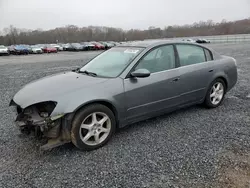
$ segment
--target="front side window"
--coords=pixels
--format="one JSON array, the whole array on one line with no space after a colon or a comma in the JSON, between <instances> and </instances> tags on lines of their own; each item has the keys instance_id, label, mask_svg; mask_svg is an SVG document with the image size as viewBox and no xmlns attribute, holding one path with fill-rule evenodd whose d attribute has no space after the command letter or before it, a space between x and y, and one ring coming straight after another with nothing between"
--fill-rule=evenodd
<instances>
[{"instance_id":1,"label":"front side window","mask_svg":"<svg viewBox=\"0 0 250 188\"><path fill-rule=\"evenodd\" d=\"M165 45L167 46L162 46L155 49L151 51L145 56L141 59L135 69L135 70L142 69L146 69L150 71L152 73L163 71L175 68L175 58L174 49L172 45Z\"/></svg>"},{"instance_id":2,"label":"front side window","mask_svg":"<svg viewBox=\"0 0 250 188\"><path fill-rule=\"evenodd\" d=\"M93 73L94 73L98 76L105 77L117 77L131 62L144 48L126 47L114 47L116 48L112 48L109 50L104 52L93 59L90 62L80 69L80 72L87 71Z\"/></svg>"},{"instance_id":3,"label":"front side window","mask_svg":"<svg viewBox=\"0 0 250 188\"><path fill-rule=\"evenodd\" d=\"M195 64L201 63L206 61L205 54L203 48L199 47L199 46L183 44L177 44L176 46L179 56L180 60L180 64L181 66L185 66Z\"/></svg>"}]
</instances>

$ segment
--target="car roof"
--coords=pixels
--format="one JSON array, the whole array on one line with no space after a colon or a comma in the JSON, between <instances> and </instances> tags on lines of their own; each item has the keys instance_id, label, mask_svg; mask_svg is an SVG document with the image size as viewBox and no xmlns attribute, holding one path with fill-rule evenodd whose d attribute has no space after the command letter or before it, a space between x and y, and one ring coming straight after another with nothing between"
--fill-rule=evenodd
<instances>
[{"instance_id":1,"label":"car roof","mask_svg":"<svg viewBox=\"0 0 250 188\"><path fill-rule=\"evenodd\" d=\"M126 42L122 44L119 44L118 47L135 47L148 48L152 48L160 45L169 44L189 44L199 46L211 50L211 49L207 47L197 43L192 43L187 41L183 41L183 39L161 39L157 40L148 40L138 41Z\"/></svg>"},{"instance_id":2,"label":"car roof","mask_svg":"<svg viewBox=\"0 0 250 188\"><path fill-rule=\"evenodd\" d=\"M179 39L180 40L174 39L163 39L159 40L148 40L140 41L126 42L122 44L118 45L120 46L124 46L137 47L141 47L146 48L151 46L155 46L167 44L179 43L183 43L190 44L189 42L184 42Z\"/></svg>"}]
</instances>

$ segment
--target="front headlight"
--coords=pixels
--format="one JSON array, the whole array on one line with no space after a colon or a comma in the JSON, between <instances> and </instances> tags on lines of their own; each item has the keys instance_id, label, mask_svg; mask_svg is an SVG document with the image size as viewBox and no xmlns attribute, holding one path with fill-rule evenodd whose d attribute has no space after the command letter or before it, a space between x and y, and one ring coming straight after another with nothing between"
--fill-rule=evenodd
<instances>
[{"instance_id":1,"label":"front headlight","mask_svg":"<svg viewBox=\"0 0 250 188\"><path fill-rule=\"evenodd\" d=\"M56 102L52 101L46 101L48 102L44 102L36 104L35 106L37 110L39 115L42 117L46 117L50 116L53 111L55 108L57 104Z\"/></svg>"}]
</instances>

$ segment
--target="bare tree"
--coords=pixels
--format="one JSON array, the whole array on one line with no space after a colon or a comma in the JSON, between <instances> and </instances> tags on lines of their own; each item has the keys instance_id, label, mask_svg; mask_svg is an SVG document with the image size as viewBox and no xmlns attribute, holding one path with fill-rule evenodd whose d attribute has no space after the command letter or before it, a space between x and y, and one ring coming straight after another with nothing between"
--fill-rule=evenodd
<instances>
[{"instance_id":1,"label":"bare tree","mask_svg":"<svg viewBox=\"0 0 250 188\"><path fill-rule=\"evenodd\" d=\"M188 24L180 26L178 25L167 26L163 29L152 26L145 30L132 29L127 31L120 28L107 27L101 26L97 26L79 27L75 25L67 25L67 26L44 31L41 29L32 30L20 29L15 27L11 24L8 28L4 28L0 35L0 44L10 45L15 44L26 44L49 43L54 43L58 42L63 43L75 42L92 41L118 41L135 40L139 40L161 38L184 37L199 36L212 35L235 34L246 34L250 33L250 18L247 19L230 22L223 20L219 23L216 23L211 20L196 22L192 24Z\"/></svg>"}]
</instances>

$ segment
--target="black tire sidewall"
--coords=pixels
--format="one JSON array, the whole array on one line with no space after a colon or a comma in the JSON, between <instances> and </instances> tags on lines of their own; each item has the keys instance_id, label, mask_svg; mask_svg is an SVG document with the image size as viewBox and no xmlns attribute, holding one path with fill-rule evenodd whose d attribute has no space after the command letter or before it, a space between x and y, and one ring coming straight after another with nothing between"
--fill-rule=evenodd
<instances>
[{"instance_id":1,"label":"black tire sidewall","mask_svg":"<svg viewBox=\"0 0 250 188\"><path fill-rule=\"evenodd\" d=\"M77 113L74 118L72 122L71 136L72 142L76 147L82 150L89 151L97 149L101 147L107 143L110 139L115 131L116 127L116 122L115 117L112 111L107 107L103 105L99 104L94 104L85 107L78 112ZM79 133L80 126L84 119L92 113L94 113L95 112L101 112L107 114L111 121L111 129L110 133L106 139L101 143L95 146L91 146L84 143L81 139Z\"/></svg>"},{"instance_id":2,"label":"black tire sidewall","mask_svg":"<svg viewBox=\"0 0 250 188\"><path fill-rule=\"evenodd\" d=\"M206 97L204 103L206 107L211 108L215 108L219 106L220 106L224 99L226 92L226 85L224 81L222 79L218 78L219 79L216 79L211 83L207 92ZM222 84L224 89L223 97L220 102L216 105L212 104L210 97L210 94L211 90L215 83L219 83L218 82Z\"/></svg>"}]
</instances>

